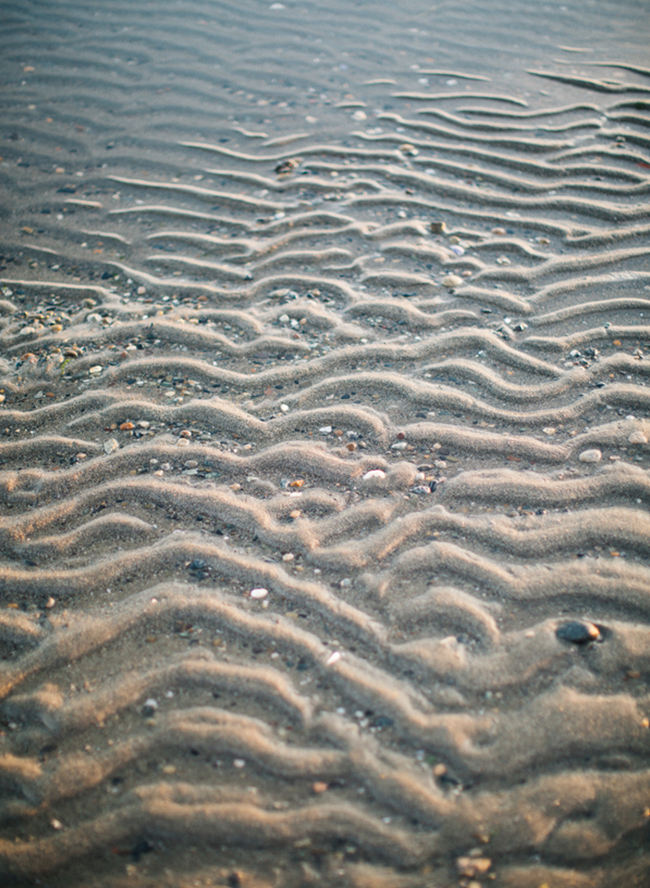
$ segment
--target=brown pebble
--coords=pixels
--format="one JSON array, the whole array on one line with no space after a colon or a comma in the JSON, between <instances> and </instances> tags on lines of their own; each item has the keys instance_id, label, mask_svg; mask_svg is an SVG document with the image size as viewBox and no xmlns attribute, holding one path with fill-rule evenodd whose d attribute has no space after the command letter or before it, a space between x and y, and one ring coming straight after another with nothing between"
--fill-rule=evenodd
<instances>
[{"instance_id":1,"label":"brown pebble","mask_svg":"<svg viewBox=\"0 0 650 888\"><path fill-rule=\"evenodd\" d=\"M443 776L447 773L447 769L445 765L440 762L433 767L432 771L435 776L439 777Z\"/></svg>"},{"instance_id":2,"label":"brown pebble","mask_svg":"<svg viewBox=\"0 0 650 888\"><path fill-rule=\"evenodd\" d=\"M125 422L119 425L119 427L121 431L130 431L134 429L135 427L134 423L130 422Z\"/></svg>"},{"instance_id":3,"label":"brown pebble","mask_svg":"<svg viewBox=\"0 0 650 888\"><path fill-rule=\"evenodd\" d=\"M506 231L505 229L500 227L496 227L491 230L492 234L499 236L504 236L506 235Z\"/></svg>"},{"instance_id":4,"label":"brown pebble","mask_svg":"<svg viewBox=\"0 0 650 888\"><path fill-rule=\"evenodd\" d=\"M188 439L192 437L192 433L189 429L185 429L180 432L180 437L184 438L188 438Z\"/></svg>"},{"instance_id":5,"label":"brown pebble","mask_svg":"<svg viewBox=\"0 0 650 888\"><path fill-rule=\"evenodd\" d=\"M296 519L300 517L302 513L301 510L293 510L290 512L290 516L292 519Z\"/></svg>"},{"instance_id":6,"label":"brown pebble","mask_svg":"<svg viewBox=\"0 0 650 888\"><path fill-rule=\"evenodd\" d=\"M317 781L312 784L312 789L315 794L319 794L327 791L329 787L327 783L321 781Z\"/></svg>"},{"instance_id":7,"label":"brown pebble","mask_svg":"<svg viewBox=\"0 0 650 888\"><path fill-rule=\"evenodd\" d=\"M351 442L346 445L347 450L351 452L354 452L357 448L357 447L356 443L352 442Z\"/></svg>"},{"instance_id":8,"label":"brown pebble","mask_svg":"<svg viewBox=\"0 0 650 888\"><path fill-rule=\"evenodd\" d=\"M303 479L297 479L291 482L290 481L289 487L294 488L299 488L303 487L305 483Z\"/></svg>"}]
</instances>

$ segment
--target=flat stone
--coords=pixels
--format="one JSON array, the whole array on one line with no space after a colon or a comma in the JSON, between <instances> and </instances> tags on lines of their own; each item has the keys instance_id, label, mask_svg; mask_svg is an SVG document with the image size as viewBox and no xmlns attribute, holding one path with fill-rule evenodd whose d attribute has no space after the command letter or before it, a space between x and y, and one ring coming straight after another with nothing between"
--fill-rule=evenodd
<instances>
[{"instance_id":1,"label":"flat stone","mask_svg":"<svg viewBox=\"0 0 650 888\"><path fill-rule=\"evenodd\" d=\"M587 463L598 463L602 458L602 454L600 450L594 448L583 451L579 456L579 461Z\"/></svg>"},{"instance_id":2,"label":"flat stone","mask_svg":"<svg viewBox=\"0 0 650 888\"><path fill-rule=\"evenodd\" d=\"M567 621L556 628L556 636L560 639L574 644L581 645L595 640L600 637L600 633L597 627L593 623L578 621Z\"/></svg>"}]
</instances>

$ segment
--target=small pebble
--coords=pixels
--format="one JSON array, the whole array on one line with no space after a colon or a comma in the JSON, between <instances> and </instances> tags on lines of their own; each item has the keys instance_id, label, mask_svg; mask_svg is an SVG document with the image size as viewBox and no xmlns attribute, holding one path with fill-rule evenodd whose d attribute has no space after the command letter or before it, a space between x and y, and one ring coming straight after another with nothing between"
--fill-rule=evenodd
<instances>
[{"instance_id":1,"label":"small pebble","mask_svg":"<svg viewBox=\"0 0 650 888\"><path fill-rule=\"evenodd\" d=\"M375 469L367 472L362 476L362 480L377 480L385 478L386 474L383 470Z\"/></svg>"},{"instance_id":2,"label":"small pebble","mask_svg":"<svg viewBox=\"0 0 650 888\"><path fill-rule=\"evenodd\" d=\"M122 431L130 431L134 429L135 427L134 423L130 422L125 422L121 424L120 423L119 429Z\"/></svg>"},{"instance_id":3,"label":"small pebble","mask_svg":"<svg viewBox=\"0 0 650 888\"><path fill-rule=\"evenodd\" d=\"M600 450L594 448L583 451L579 456L579 460L586 463L597 463L602 459L602 454Z\"/></svg>"},{"instance_id":4,"label":"small pebble","mask_svg":"<svg viewBox=\"0 0 650 888\"><path fill-rule=\"evenodd\" d=\"M54 608L56 601L51 595L47 600L45 604L45 608L50 609Z\"/></svg>"},{"instance_id":5,"label":"small pebble","mask_svg":"<svg viewBox=\"0 0 650 888\"><path fill-rule=\"evenodd\" d=\"M177 440L176 445L176 446L183 447L188 446L190 442L187 438L182 438L182 437Z\"/></svg>"},{"instance_id":6,"label":"small pebble","mask_svg":"<svg viewBox=\"0 0 650 888\"><path fill-rule=\"evenodd\" d=\"M102 372L103 368L101 365L95 365L90 368L89 369L89 373L95 375L96 375Z\"/></svg>"},{"instance_id":7,"label":"small pebble","mask_svg":"<svg viewBox=\"0 0 650 888\"><path fill-rule=\"evenodd\" d=\"M327 783L320 781L315 781L312 786L312 791L316 794L320 794L327 791L329 787Z\"/></svg>"},{"instance_id":8,"label":"small pebble","mask_svg":"<svg viewBox=\"0 0 650 888\"><path fill-rule=\"evenodd\" d=\"M432 221L430 224L430 229L432 233L437 234L443 234L446 230L446 226L444 221Z\"/></svg>"},{"instance_id":9,"label":"small pebble","mask_svg":"<svg viewBox=\"0 0 650 888\"><path fill-rule=\"evenodd\" d=\"M574 644L581 645L595 640L600 637L600 633L597 627L592 623L577 621L568 621L557 627L556 636L560 639Z\"/></svg>"},{"instance_id":10,"label":"small pebble","mask_svg":"<svg viewBox=\"0 0 650 888\"><path fill-rule=\"evenodd\" d=\"M329 426L323 426L318 429L319 433L325 435L329 435L332 431L332 426L327 425Z\"/></svg>"},{"instance_id":11,"label":"small pebble","mask_svg":"<svg viewBox=\"0 0 650 888\"><path fill-rule=\"evenodd\" d=\"M410 143L405 143L399 146L399 150L400 152L409 156L417 156L419 153L418 149Z\"/></svg>"},{"instance_id":12,"label":"small pebble","mask_svg":"<svg viewBox=\"0 0 650 888\"><path fill-rule=\"evenodd\" d=\"M242 769L246 766L246 764L245 760L238 758L233 760L233 764L235 768Z\"/></svg>"},{"instance_id":13,"label":"small pebble","mask_svg":"<svg viewBox=\"0 0 650 888\"><path fill-rule=\"evenodd\" d=\"M63 824L57 819L52 819L50 822L51 827L56 830L60 830L63 829Z\"/></svg>"},{"instance_id":14,"label":"small pebble","mask_svg":"<svg viewBox=\"0 0 650 888\"><path fill-rule=\"evenodd\" d=\"M446 276L442 279L442 283L444 287L450 288L454 288L459 286L463 283L463 279L457 275L453 274Z\"/></svg>"},{"instance_id":15,"label":"small pebble","mask_svg":"<svg viewBox=\"0 0 650 888\"><path fill-rule=\"evenodd\" d=\"M639 431L635 431L628 438L628 443L633 444L644 444L648 443L648 439L646 435Z\"/></svg>"},{"instance_id":16,"label":"small pebble","mask_svg":"<svg viewBox=\"0 0 650 888\"><path fill-rule=\"evenodd\" d=\"M293 553L284 553L282 557L283 562L291 562L293 561L295 557Z\"/></svg>"},{"instance_id":17,"label":"small pebble","mask_svg":"<svg viewBox=\"0 0 650 888\"><path fill-rule=\"evenodd\" d=\"M266 598L268 594L268 589L259 587L261 588L255 588L251 590L250 595L251 598L259 600Z\"/></svg>"},{"instance_id":18,"label":"small pebble","mask_svg":"<svg viewBox=\"0 0 650 888\"><path fill-rule=\"evenodd\" d=\"M118 450L120 446L118 442L115 438L111 438L104 443L103 447L106 454L109 455L113 453Z\"/></svg>"},{"instance_id":19,"label":"small pebble","mask_svg":"<svg viewBox=\"0 0 650 888\"><path fill-rule=\"evenodd\" d=\"M341 653L337 651L333 651L329 656L326 661L326 665L329 666L333 665L341 659Z\"/></svg>"},{"instance_id":20,"label":"small pebble","mask_svg":"<svg viewBox=\"0 0 650 888\"><path fill-rule=\"evenodd\" d=\"M185 439L189 439L192 437L192 433L189 429L185 429L180 432L180 437Z\"/></svg>"},{"instance_id":21,"label":"small pebble","mask_svg":"<svg viewBox=\"0 0 650 888\"><path fill-rule=\"evenodd\" d=\"M552 427L548 426L550 427L544 427L543 430L544 434L548 435L552 435L556 434L556 427Z\"/></svg>"},{"instance_id":22,"label":"small pebble","mask_svg":"<svg viewBox=\"0 0 650 888\"><path fill-rule=\"evenodd\" d=\"M171 764L168 764L163 766L162 767L161 769L164 774L169 775L176 773L176 766L175 766Z\"/></svg>"}]
</instances>

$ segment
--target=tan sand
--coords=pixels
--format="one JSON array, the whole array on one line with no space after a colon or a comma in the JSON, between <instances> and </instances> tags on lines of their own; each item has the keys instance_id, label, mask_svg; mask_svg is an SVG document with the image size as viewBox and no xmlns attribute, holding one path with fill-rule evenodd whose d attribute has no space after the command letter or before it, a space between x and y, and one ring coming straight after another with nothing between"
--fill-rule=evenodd
<instances>
[{"instance_id":1,"label":"tan sand","mask_svg":"<svg viewBox=\"0 0 650 888\"><path fill-rule=\"evenodd\" d=\"M154 2L16 3L3 4L3 113L0 137L0 882L4 886L187 888L194 886L398 888L640 888L649 884L650 620L650 361L650 82L647 11L641 3L360 3Z\"/></svg>"}]
</instances>

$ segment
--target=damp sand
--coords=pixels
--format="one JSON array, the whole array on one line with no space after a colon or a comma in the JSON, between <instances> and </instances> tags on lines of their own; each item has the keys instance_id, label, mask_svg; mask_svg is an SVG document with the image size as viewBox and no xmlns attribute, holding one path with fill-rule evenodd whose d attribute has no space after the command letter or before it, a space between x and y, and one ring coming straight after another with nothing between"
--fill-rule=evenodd
<instances>
[{"instance_id":1,"label":"damp sand","mask_svg":"<svg viewBox=\"0 0 650 888\"><path fill-rule=\"evenodd\" d=\"M342 886L371 888L613 888L647 885L649 794L650 387L649 138L650 79L647 17L637 4L407 4L197 3L6 3L3 8L0 260L0 873L4 886Z\"/></svg>"}]
</instances>

